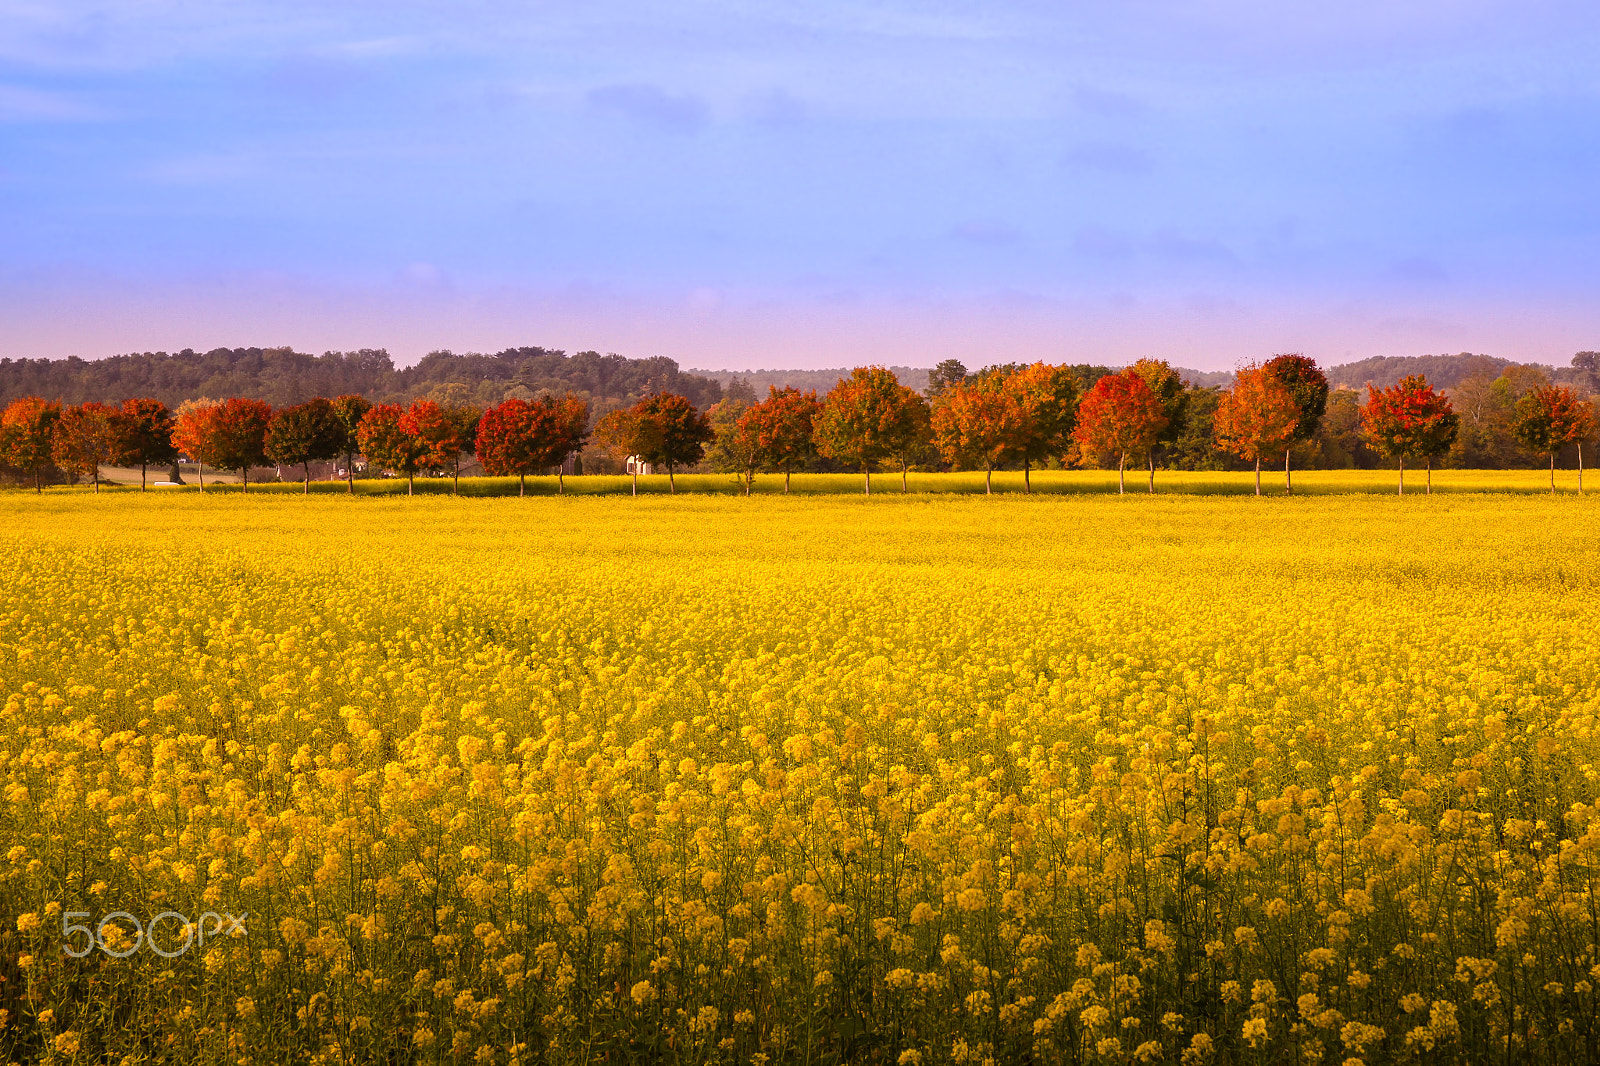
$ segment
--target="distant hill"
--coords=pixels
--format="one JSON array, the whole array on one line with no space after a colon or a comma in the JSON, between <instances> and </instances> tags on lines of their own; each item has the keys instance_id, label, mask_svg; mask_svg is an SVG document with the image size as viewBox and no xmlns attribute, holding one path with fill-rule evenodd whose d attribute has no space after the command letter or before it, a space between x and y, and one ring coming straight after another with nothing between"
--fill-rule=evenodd
<instances>
[{"instance_id":1,"label":"distant hill","mask_svg":"<svg viewBox=\"0 0 1600 1066\"><path fill-rule=\"evenodd\" d=\"M360 393L377 402L404 402L430 392L487 406L512 395L573 392L593 402L596 413L634 401L649 391L679 392L703 409L717 402L735 378L747 381L759 397L771 386L791 386L824 394L851 371L848 367L813 370L681 370L672 358L635 359L589 351L573 353L533 346L506 349L494 354L434 351L413 366L398 369L385 349L370 349L314 355L283 348L224 348L196 351L130 353L96 360L0 359L0 406L27 394L75 404L90 400L113 402L136 396L152 396L172 406L197 397L251 396L281 407L315 396ZM1508 366L1532 366L1554 382L1570 384L1586 391L1600 391L1600 376L1581 368L1523 364L1490 355L1463 354L1377 357L1325 368L1333 387L1392 386L1404 375L1422 373L1438 388L1454 389L1470 377L1498 377ZM1179 369L1180 376L1197 386L1226 388L1232 384L1233 372ZM890 367L904 385L922 392L927 388L930 367ZM1085 384L1106 371L1106 367L1077 367Z\"/></svg>"},{"instance_id":2,"label":"distant hill","mask_svg":"<svg viewBox=\"0 0 1600 1066\"><path fill-rule=\"evenodd\" d=\"M282 348L221 348L202 353L193 351L132 353L95 360L0 359L0 406L22 396L36 395L73 404L94 400L111 404L130 397L154 397L171 406L199 397L250 396L278 406L298 403L317 395L363 394L375 402L409 402L413 397L450 386L456 398L485 405L499 402L508 395L574 392L604 408L634 401L647 391L680 393L702 408L721 399L721 385L706 377L681 372L672 358L633 359L590 351L573 354L537 347L521 347L489 355L435 350L412 367L396 368L386 349L328 353L318 356Z\"/></svg>"}]
</instances>

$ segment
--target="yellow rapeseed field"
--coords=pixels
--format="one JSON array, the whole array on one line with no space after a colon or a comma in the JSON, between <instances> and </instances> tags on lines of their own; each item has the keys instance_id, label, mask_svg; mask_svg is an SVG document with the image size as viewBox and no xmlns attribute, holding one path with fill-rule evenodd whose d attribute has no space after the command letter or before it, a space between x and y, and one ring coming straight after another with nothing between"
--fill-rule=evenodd
<instances>
[{"instance_id":1,"label":"yellow rapeseed field","mask_svg":"<svg viewBox=\"0 0 1600 1066\"><path fill-rule=\"evenodd\" d=\"M1241 497L570 497L565 500L20 494L0 495L0 1059L101 1063L1209 1063L1592 1062L1600 1057L1600 508L1584 498L1501 495Z\"/></svg>"}]
</instances>

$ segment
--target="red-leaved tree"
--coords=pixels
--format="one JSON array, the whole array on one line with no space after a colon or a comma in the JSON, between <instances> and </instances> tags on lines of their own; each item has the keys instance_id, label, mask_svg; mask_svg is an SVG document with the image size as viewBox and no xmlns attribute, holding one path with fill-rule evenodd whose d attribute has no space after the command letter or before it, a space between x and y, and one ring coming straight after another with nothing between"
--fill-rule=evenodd
<instances>
[{"instance_id":1,"label":"red-leaved tree","mask_svg":"<svg viewBox=\"0 0 1600 1066\"><path fill-rule=\"evenodd\" d=\"M459 487L459 471L461 456L474 452L482 411L475 406L441 404L431 399L417 398L401 418L401 428L422 442L425 449L422 464L452 471L453 482L452 495L457 494Z\"/></svg>"},{"instance_id":2,"label":"red-leaved tree","mask_svg":"<svg viewBox=\"0 0 1600 1066\"><path fill-rule=\"evenodd\" d=\"M1261 466L1264 459L1274 459L1281 453L1286 455L1298 427L1301 410L1290 391L1275 373L1262 366L1253 364L1237 371L1234 386L1219 400L1214 417L1214 434L1219 445L1255 465L1255 494L1261 495Z\"/></svg>"},{"instance_id":3,"label":"red-leaved tree","mask_svg":"<svg viewBox=\"0 0 1600 1066\"><path fill-rule=\"evenodd\" d=\"M1363 434L1377 451L1399 461L1399 480L1397 493L1404 494L1404 462L1407 457L1422 457L1428 465L1427 490L1431 495L1431 463L1433 458L1448 451L1459 431L1459 419L1447 397L1436 392L1423 375L1411 375L1401 379L1396 386L1380 390L1369 385L1368 401L1359 409Z\"/></svg>"},{"instance_id":4,"label":"red-leaved tree","mask_svg":"<svg viewBox=\"0 0 1600 1066\"><path fill-rule=\"evenodd\" d=\"M1160 400L1139 375L1131 370L1101 377L1084 397L1078 409L1074 438L1086 455L1118 455L1119 493L1125 493L1125 469L1129 457L1142 460L1154 445L1167 422ZM1149 483L1149 492L1154 493L1153 471Z\"/></svg>"},{"instance_id":5,"label":"red-leaved tree","mask_svg":"<svg viewBox=\"0 0 1600 1066\"><path fill-rule=\"evenodd\" d=\"M555 466L558 472L558 491L565 492L561 468L568 456L580 449L587 434L588 404L579 398L569 396L561 399L547 397L529 401L513 398L485 411L477 431L477 457L488 473L497 476L518 475L520 496L525 494L525 477Z\"/></svg>"},{"instance_id":6,"label":"red-leaved tree","mask_svg":"<svg viewBox=\"0 0 1600 1066\"><path fill-rule=\"evenodd\" d=\"M1557 454L1568 444L1578 444L1579 494L1582 490L1582 440L1593 434L1595 419L1592 405L1567 386L1535 387L1517 400L1513 433L1520 444L1534 454L1548 455L1550 466L1550 491L1555 492L1555 464Z\"/></svg>"},{"instance_id":7,"label":"red-leaved tree","mask_svg":"<svg viewBox=\"0 0 1600 1066\"><path fill-rule=\"evenodd\" d=\"M1313 358L1297 353L1275 355L1262 365L1262 369L1288 391L1299 413L1292 440L1306 441L1315 436L1325 412L1330 388L1326 377ZM1289 466L1290 448L1284 448L1286 493L1293 490Z\"/></svg>"},{"instance_id":8,"label":"red-leaved tree","mask_svg":"<svg viewBox=\"0 0 1600 1066\"><path fill-rule=\"evenodd\" d=\"M81 405L65 407L54 424L52 440L52 458L59 467L92 480L97 494L99 486L99 467L112 461L116 448L117 428L113 419L119 410L91 400Z\"/></svg>"},{"instance_id":9,"label":"red-leaved tree","mask_svg":"<svg viewBox=\"0 0 1600 1066\"><path fill-rule=\"evenodd\" d=\"M163 402L152 398L134 398L123 401L119 416L114 421L117 431L115 463L125 465L138 465L141 470L141 491L146 491L146 472L149 465L165 466L175 464L178 452L173 443L174 417Z\"/></svg>"},{"instance_id":10,"label":"red-leaved tree","mask_svg":"<svg viewBox=\"0 0 1600 1066\"><path fill-rule=\"evenodd\" d=\"M215 413L213 466L226 470L237 470L241 477L242 491L247 492L249 467L266 465L269 461L266 450L266 442L272 419L272 407L263 401L244 397L233 397L220 402Z\"/></svg>"},{"instance_id":11,"label":"red-leaved tree","mask_svg":"<svg viewBox=\"0 0 1600 1066\"><path fill-rule=\"evenodd\" d=\"M0 454L9 465L16 467L33 477L37 492L42 493L42 473L51 463L54 427L61 414L61 405L35 397L24 397L11 402L0 416Z\"/></svg>"},{"instance_id":12,"label":"red-leaved tree","mask_svg":"<svg viewBox=\"0 0 1600 1066\"><path fill-rule=\"evenodd\" d=\"M406 409L397 404L382 404L371 407L358 425L358 445L370 464L406 477L408 484L408 496L414 494L414 477L425 461L429 450L428 445L418 437L405 429L403 424Z\"/></svg>"}]
</instances>

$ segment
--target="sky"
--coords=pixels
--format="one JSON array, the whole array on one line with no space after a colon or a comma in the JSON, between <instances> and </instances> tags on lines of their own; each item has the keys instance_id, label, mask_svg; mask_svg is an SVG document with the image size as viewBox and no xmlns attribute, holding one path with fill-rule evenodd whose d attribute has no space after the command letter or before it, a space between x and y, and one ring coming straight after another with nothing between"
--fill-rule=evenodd
<instances>
[{"instance_id":1,"label":"sky","mask_svg":"<svg viewBox=\"0 0 1600 1066\"><path fill-rule=\"evenodd\" d=\"M684 366L722 369L1031 361L1124 363L1147 355L1196 369L1224 369L1291 350L1331 365L1371 356L1470 351L1559 365L1600 342L1600 7L1591 0L1140 0L780 2L207 0L0 0L0 357L99 357L133 350L291 345L303 352L385 347L403 364L435 349L491 351L516 344L675 358Z\"/></svg>"}]
</instances>

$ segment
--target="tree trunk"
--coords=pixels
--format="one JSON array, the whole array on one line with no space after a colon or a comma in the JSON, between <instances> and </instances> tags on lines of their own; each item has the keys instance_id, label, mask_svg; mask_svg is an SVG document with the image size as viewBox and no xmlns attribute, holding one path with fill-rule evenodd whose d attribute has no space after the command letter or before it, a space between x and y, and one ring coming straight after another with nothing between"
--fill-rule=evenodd
<instances>
[{"instance_id":1,"label":"tree trunk","mask_svg":"<svg viewBox=\"0 0 1600 1066\"><path fill-rule=\"evenodd\" d=\"M1119 494L1125 494L1125 467L1126 453L1120 453L1119 460Z\"/></svg>"},{"instance_id":2,"label":"tree trunk","mask_svg":"<svg viewBox=\"0 0 1600 1066\"><path fill-rule=\"evenodd\" d=\"M1031 480L1030 476L1031 468L1031 461L1025 458L1024 464L1025 486L1025 494L1031 494Z\"/></svg>"},{"instance_id":3,"label":"tree trunk","mask_svg":"<svg viewBox=\"0 0 1600 1066\"><path fill-rule=\"evenodd\" d=\"M1553 495L1556 491L1555 480L1554 476L1556 451L1552 450L1550 454L1550 490Z\"/></svg>"},{"instance_id":4,"label":"tree trunk","mask_svg":"<svg viewBox=\"0 0 1600 1066\"><path fill-rule=\"evenodd\" d=\"M632 478L632 495L636 497L637 495L638 481L638 465L636 462L633 467Z\"/></svg>"},{"instance_id":5,"label":"tree trunk","mask_svg":"<svg viewBox=\"0 0 1600 1066\"><path fill-rule=\"evenodd\" d=\"M1425 457L1426 467L1426 482L1425 495L1431 495L1431 455Z\"/></svg>"},{"instance_id":6,"label":"tree trunk","mask_svg":"<svg viewBox=\"0 0 1600 1066\"><path fill-rule=\"evenodd\" d=\"M1153 451L1149 458L1148 492L1154 495L1154 475L1155 469L1153 455Z\"/></svg>"},{"instance_id":7,"label":"tree trunk","mask_svg":"<svg viewBox=\"0 0 1600 1066\"><path fill-rule=\"evenodd\" d=\"M864 465L865 483L865 494L869 496L871 491L870 468Z\"/></svg>"},{"instance_id":8,"label":"tree trunk","mask_svg":"<svg viewBox=\"0 0 1600 1066\"><path fill-rule=\"evenodd\" d=\"M304 485L303 494L308 495L309 493L309 463L307 461L303 463L304 481Z\"/></svg>"},{"instance_id":9,"label":"tree trunk","mask_svg":"<svg viewBox=\"0 0 1600 1066\"><path fill-rule=\"evenodd\" d=\"M669 484L669 494L675 494L675 472L673 464L668 464Z\"/></svg>"},{"instance_id":10,"label":"tree trunk","mask_svg":"<svg viewBox=\"0 0 1600 1066\"><path fill-rule=\"evenodd\" d=\"M146 491L146 472L147 466L143 462L141 465L141 492Z\"/></svg>"},{"instance_id":11,"label":"tree trunk","mask_svg":"<svg viewBox=\"0 0 1600 1066\"><path fill-rule=\"evenodd\" d=\"M902 494L908 494L908 463L902 460Z\"/></svg>"},{"instance_id":12,"label":"tree trunk","mask_svg":"<svg viewBox=\"0 0 1600 1066\"><path fill-rule=\"evenodd\" d=\"M169 480L174 483L180 485L186 484L182 478L178 463L174 460L171 465L169 476Z\"/></svg>"},{"instance_id":13,"label":"tree trunk","mask_svg":"<svg viewBox=\"0 0 1600 1066\"><path fill-rule=\"evenodd\" d=\"M458 495L459 489L459 461L458 459L453 469L453 479L452 496Z\"/></svg>"},{"instance_id":14,"label":"tree trunk","mask_svg":"<svg viewBox=\"0 0 1600 1066\"><path fill-rule=\"evenodd\" d=\"M241 475L242 493L247 493L248 485L248 466L241 468Z\"/></svg>"},{"instance_id":15,"label":"tree trunk","mask_svg":"<svg viewBox=\"0 0 1600 1066\"><path fill-rule=\"evenodd\" d=\"M203 494L204 489L203 466L203 461L197 462L199 486L199 491Z\"/></svg>"},{"instance_id":16,"label":"tree trunk","mask_svg":"<svg viewBox=\"0 0 1600 1066\"><path fill-rule=\"evenodd\" d=\"M988 464L986 467L986 495L992 495L992 464Z\"/></svg>"},{"instance_id":17,"label":"tree trunk","mask_svg":"<svg viewBox=\"0 0 1600 1066\"><path fill-rule=\"evenodd\" d=\"M564 495L564 461L563 464L558 466L558 494Z\"/></svg>"},{"instance_id":18,"label":"tree trunk","mask_svg":"<svg viewBox=\"0 0 1600 1066\"><path fill-rule=\"evenodd\" d=\"M1577 441L1577 463L1578 485L1578 493L1581 497L1583 493L1583 485L1582 481L1583 467L1582 446L1581 439Z\"/></svg>"},{"instance_id":19,"label":"tree trunk","mask_svg":"<svg viewBox=\"0 0 1600 1066\"><path fill-rule=\"evenodd\" d=\"M790 488L790 480L791 472L787 469L785 469L785 473L784 494L789 494Z\"/></svg>"},{"instance_id":20,"label":"tree trunk","mask_svg":"<svg viewBox=\"0 0 1600 1066\"><path fill-rule=\"evenodd\" d=\"M1404 458L1402 454L1399 458L1399 481L1397 495L1403 495L1404 491Z\"/></svg>"},{"instance_id":21,"label":"tree trunk","mask_svg":"<svg viewBox=\"0 0 1600 1066\"><path fill-rule=\"evenodd\" d=\"M525 474L519 472L519 497L525 497Z\"/></svg>"},{"instance_id":22,"label":"tree trunk","mask_svg":"<svg viewBox=\"0 0 1600 1066\"><path fill-rule=\"evenodd\" d=\"M408 497L414 495L414 474L408 472Z\"/></svg>"},{"instance_id":23,"label":"tree trunk","mask_svg":"<svg viewBox=\"0 0 1600 1066\"><path fill-rule=\"evenodd\" d=\"M1255 495L1261 496L1260 477L1261 460L1258 456L1255 465Z\"/></svg>"},{"instance_id":24,"label":"tree trunk","mask_svg":"<svg viewBox=\"0 0 1600 1066\"><path fill-rule=\"evenodd\" d=\"M96 465L93 471L94 490L97 495L99 490L98 466Z\"/></svg>"},{"instance_id":25,"label":"tree trunk","mask_svg":"<svg viewBox=\"0 0 1600 1066\"><path fill-rule=\"evenodd\" d=\"M347 475L347 493L353 496L353 451L347 454L347 465L346 469Z\"/></svg>"},{"instance_id":26,"label":"tree trunk","mask_svg":"<svg viewBox=\"0 0 1600 1066\"><path fill-rule=\"evenodd\" d=\"M1285 471L1286 496L1292 493L1292 481L1290 469L1290 452L1286 446L1284 467Z\"/></svg>"}]
</instances>

